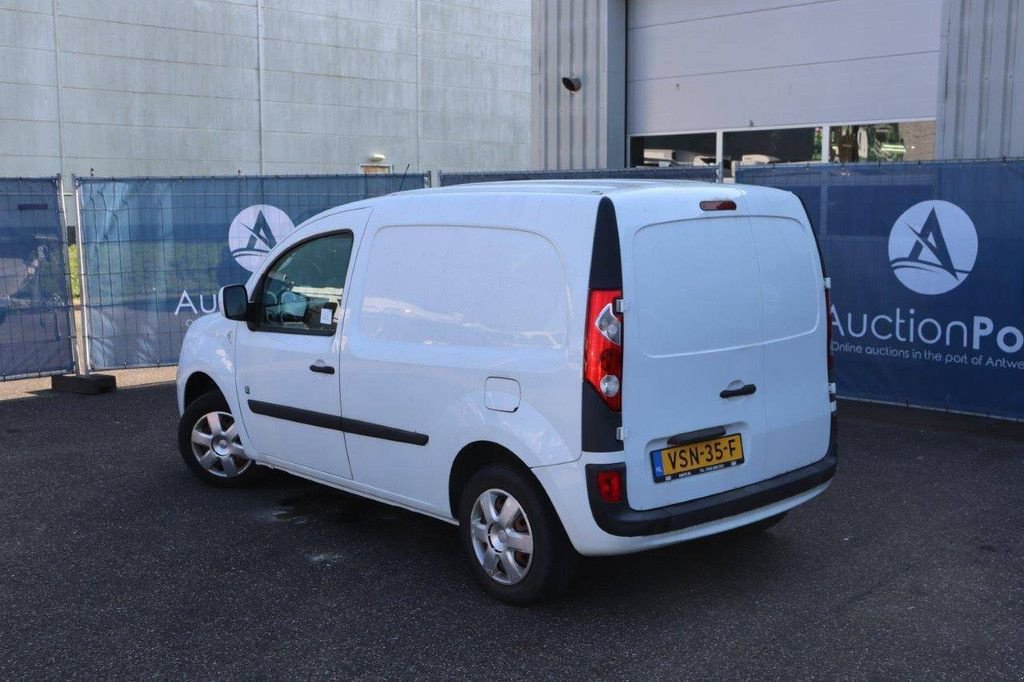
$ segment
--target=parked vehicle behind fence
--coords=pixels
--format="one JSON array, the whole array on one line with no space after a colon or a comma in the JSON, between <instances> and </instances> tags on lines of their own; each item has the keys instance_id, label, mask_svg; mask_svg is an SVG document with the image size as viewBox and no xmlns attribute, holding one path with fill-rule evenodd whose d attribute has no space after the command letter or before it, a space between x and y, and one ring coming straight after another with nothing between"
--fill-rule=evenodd
<instances>
[{"instance_id":1,"label":"parked vehicle behind fence","mask_svg":"<svg viewBox=\"0 0 1024 682\"><path fill-rule=\"evenodd\" d=\"M810 224L797 197L768 188L681 182L590 180L492 183L402 193L341 206L310 219L274 249L245 285L226 286L220 293L221 313L197 319L184 340L179 367L180 447L185 463L203 480L223 486L239 485L267 466L459 525L464 552L481 585L501 600L523 604L557 592L569 582L577 557L637 552L743 527L766 528L828 487L836 466L833 388L828 347L828 288Z\"/></svg>"}]
</instances>

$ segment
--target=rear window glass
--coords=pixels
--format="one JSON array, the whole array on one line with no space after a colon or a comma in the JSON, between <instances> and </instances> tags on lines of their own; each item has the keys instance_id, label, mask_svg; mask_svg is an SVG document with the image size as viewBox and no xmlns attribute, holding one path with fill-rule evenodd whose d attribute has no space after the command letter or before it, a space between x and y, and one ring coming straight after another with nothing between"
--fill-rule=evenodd
<instances>
[{"instance_id":1,"label":"rear window glass","mask_svg":"<svg viewBox=\"0 0 1024 682\"><path fill-rule=\"evenodd\" d=\"M704 352L759 343L762 338L762 314L760 305L756 255L748 221L745 217L717 217L651 225L640 229L633 238L633 258L637 290L628 312L636 316L640 343L645 354L653 357ZM625 331L629 342L629 321Z\"/></svg>"},{"instance_id":2,"label":"rear window glass","mask_svg":"<svg viewBox=\"0 0 1024 682\"><path fill-rule=\"evenodd\" d=\"M636 287L635 304L631 302L637 318L641 347L649 357L705 352L773 341L811 332L816 328L821 300L817 278L820 268L815 244L805 225L788 218L738 216L697 219L646 226L634 234L633 251Z\"/></svg>"}]
</instances>

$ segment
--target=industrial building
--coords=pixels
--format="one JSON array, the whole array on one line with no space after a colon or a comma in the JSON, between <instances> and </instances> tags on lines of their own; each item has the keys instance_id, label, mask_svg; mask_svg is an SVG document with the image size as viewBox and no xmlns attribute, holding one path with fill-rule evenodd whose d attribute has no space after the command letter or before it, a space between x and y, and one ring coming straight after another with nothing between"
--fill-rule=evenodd
<instances>
[{"instance_id":1,"label":"industrial building","mask_svg":"<svg viewBox=\"0 0 1024 682\"><path fill-rule=\"evenodd\" d=\"M529 164L530 0L0 0L0 176L81 175L111 176L336 173L440 168L461 169L524 167Z\"/></svg>"},{"instance_id":2,"label":"industrial building","mask_svg":"<svg viewBox=\"0 0 1024 682\"><path fill-rule=\"evenodd\" d=\"M1024 74L1024 7L1016 0L561 0L533 0L533 164L540 168L565 168L723 164L727 175L735 163L838 161L847 162L986 158L1024 155L1024 84L1013 79Z\"/></svg>"}]
</instances>

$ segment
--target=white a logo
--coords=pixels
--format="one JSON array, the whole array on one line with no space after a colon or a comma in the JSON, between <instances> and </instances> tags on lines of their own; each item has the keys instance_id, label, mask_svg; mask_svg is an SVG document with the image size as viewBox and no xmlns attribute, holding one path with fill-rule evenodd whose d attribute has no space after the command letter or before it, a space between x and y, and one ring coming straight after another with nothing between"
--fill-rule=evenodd
<instances>
[{"instance_id":1,"label":"white a logo","mask_svg":"<svg viewBox=\"0 0 1024 682\"><path fill-rule=\"evenodd\" d=\"M889 239L888 252L891 266L895 275L903 285L914 292L926 295L938 295L952 290L965 280L975 265L978 249L978 238L974 224L964 211L952 203L939 200L931 200L918 203L905 211L892 227Z\"/></svg>"},{"instance_id":2,"label":"white a logo","mask_svg":"<svg viewBox=\"0 0 1024 682\"><path fill-rule=\"evenodd\" d=\"M231 254L240 266L251 272L257 268L271 249L275 247L280 240L288 236L295 228L290 218L282 210L270 205L255 205L244 209L233 219L229 227L228 242Z\"/></svg>"}]
</instances>

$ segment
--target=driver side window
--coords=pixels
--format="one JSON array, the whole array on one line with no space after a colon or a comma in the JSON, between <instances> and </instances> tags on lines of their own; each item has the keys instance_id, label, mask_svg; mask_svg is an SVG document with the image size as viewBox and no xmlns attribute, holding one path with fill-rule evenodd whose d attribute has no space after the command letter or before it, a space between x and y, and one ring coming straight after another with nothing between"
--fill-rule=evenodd
<instances>
[{"instance_id":1,"label":"driver side window","mask_svg":"<svg viewBox=\"0 0 1024 682\"><path fill-rule=\"evenodd\" d=\"M279 257L264 277L258 311L258 330L331 336L335 332L341 308L341 302L353 241L352 233L337 233L315 238L297 245Z\"/></svg>"}]
</instances>

